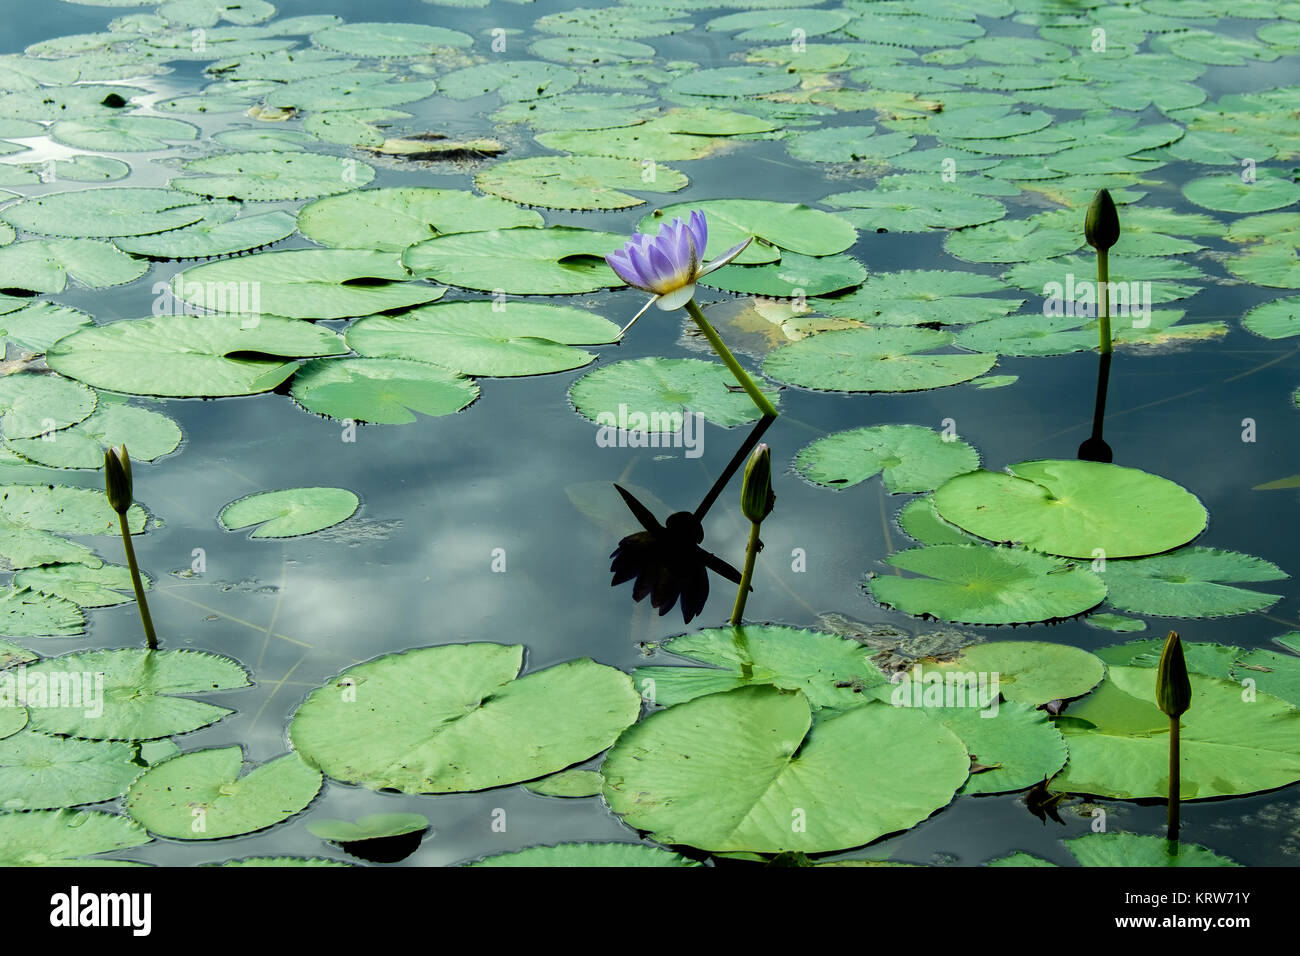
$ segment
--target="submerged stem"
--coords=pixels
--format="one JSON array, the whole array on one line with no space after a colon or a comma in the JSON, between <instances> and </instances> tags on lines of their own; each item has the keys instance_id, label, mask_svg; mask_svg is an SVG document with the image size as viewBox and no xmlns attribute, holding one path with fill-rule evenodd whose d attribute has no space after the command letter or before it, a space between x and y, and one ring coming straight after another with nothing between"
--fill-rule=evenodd
<instances>
[{"instance_id":1,"label":"submerged stem","mask_svg":"<svg viewBox=\"0 0 1300 956\"><path fill-rule=\"evenodd\" d=\"M147 604L130 534L126 513L119 513L119 521L126 556L138 607L147 640L147 645L150 650L157 649L157 639Z\"/></svg>"},{"instance_id":2,"label":"submerged stem","mask_svg":"<svg viewBox=\"0 0 1300 956\"><path fill-rule=\"evenodd\" d=\"M760 523L752 522L747 546L745 562L730 622L732 626L741 626L754 571L757 553L762 544L759 539Z\"/></svg>"},{"instance_id":3,"label":"submerged stem","mask_svg":"<svg viewBox=\"0 0 1300 956\"><path fill-rule=\"evenodd\" d=\"M776 417L778 412L767 397L758 387L740 365L708 321L693 299L686 303L685 308L708 341L711 346L757 406L764 416Z\"/></svg>"},{"instance_id":4,"label":"submerged stem","mask_svg":"<svg viewBox=\"0 0 1300 956\"><path fill-rule=\"evenodd\" d=\"M1179 840L1180 818L1180 721L1179 716L1170 716L1170 723L1168 812L1167 817L1167 839L1175 842Z\"/></svg>"}]
</instances>

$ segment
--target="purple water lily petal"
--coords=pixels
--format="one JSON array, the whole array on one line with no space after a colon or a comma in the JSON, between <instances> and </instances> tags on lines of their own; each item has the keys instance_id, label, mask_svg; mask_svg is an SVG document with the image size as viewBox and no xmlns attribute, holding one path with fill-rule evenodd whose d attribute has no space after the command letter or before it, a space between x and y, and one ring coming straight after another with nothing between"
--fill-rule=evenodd
<instances>
[{"instance_id":1,"label":"purple water lily petal","mask_svg":"<svg viewBox=\"0 0 1300 956\"><path fill-rule=\"evenodd\" d=\"M703 262L706 252L708 233L707 224L704 214L698 210L693 210L690 215L689 227L691 232L698 261Z\"/></svg>"}]
</instances>

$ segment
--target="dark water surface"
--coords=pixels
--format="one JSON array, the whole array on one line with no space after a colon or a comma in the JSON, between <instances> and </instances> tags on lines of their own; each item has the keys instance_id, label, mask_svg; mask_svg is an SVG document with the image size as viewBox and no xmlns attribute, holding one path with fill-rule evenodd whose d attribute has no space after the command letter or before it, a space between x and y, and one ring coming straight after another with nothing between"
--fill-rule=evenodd
<instances>
[{"instance_id":1,"label":"dark water surface","mask_svg":"<svg viewBox=\"0 0 1300 956\"><path fill-rule=\"evenodd\" d=\"M482 397L463 414L397 426L365 426L346 444L339 423L306 414L282 394L219 400L136 401L174 416L186 434L178 453L136 472L136 497L166 524L136 541L140 564L158 579L150 604L163 642L231 655L251 670L255 686L210 698L238 713L180 741L185 750L239 744L256 763L285 752L287 719L309 691L353 663L410 647L474 640L524 643L530 670L584 655L626 670L646 661L639 646L683 631L677 610L664 618L609 585L609 553L631 526L604 528L575 510L567 491L588 483L627 482L648 490L672 510L692 510L746 433L707 425L702 459L687 459L680 449L597 448L594 427L570 410L565 390L591 367L557 375L483 381ZM870 424L909 423L937 428L949 417L990 469L1032 458L1072 458L1090 428L1098 356L1081 353L1058 357L1001 359L993 373L1021 376L1012 387L851 396L786 389L780 418L763 437L773 448L778 509L765 525L750 618L813 627L822 611L918 631L933 626L876 606L860 583L890 553L908 546L893 518L910 496L889 496L875 480L838 493L806 484L789 467L796 450L826 433ZM1114 356L1105 435L1117 462L1170 478L1200 497L1212 517L1200 544L1259 555L1294 573L1300 571L1300 493L1250 488L1300 471L1297 340L1267 341L1241 330L1238 316L1277 293L1224 281L1170 307L1187 309L1186 323L1224 319L1232 331L1223 339ZM557 800L512 787L484 793L426 797L371 792L328 781L312 809L264 833L196 844L159 839L119 857L180 865L254 855L344 856L306 832L311 817L349 818L380 811L423 812L437 830L405 865L440 865L540 843L636 839L597 799ZM1091 818L1067 810L1064 827L1031 817L1018 795L965 798L911 831L849 855L972 865L1018 848L1068 864L1058 838L1086 833ZM1293 787L1247 798L1183 804L1184 837L1248 864L1296 864L1300 850L1300 793ZM720 157L681 164L693 182L669 201L736 197L815 202L831 192L870 185L797 163L779 143L758 142ZM351 488L364 502L357 517L331 531L287 541L257 541L220 529L214 516L229 501L265 489L319 484ZM420 21L480 35L497 25L526 31L511 43L527 44L535 18L577 4L548 2L464 10L391 0L278 1L280 16L330 12L352 20ZM128 10L5 0L0 52L16 52L40 38L98 30ZM1299 625L1295 581L1266 586L1286 596L1266 612L1222 620L1170 621L1186 639L1258 647ZM941 250L942 235L863 234L852 252L873 271L963 267ZM160 262L145 280L108 292L70 292L57 298L105 321L149 314L149 287L180 269ZM30 642L42 655L140 642L134 606L90 612L86 636ZM648 313L623 345L605 347L597 364L649 355L687 356L678 315ZM1210 69L1200 80L1212 95L1295 82L1295 56L1272 64ZM698 26L693 34L653 39L661 57L722 66L739 46ZM747 532L732 485L705 522L709 548L739 565ZM1054 640L1092 649L1126 639L1073 621L1049 628L962 628L987 637ZM493 96L443 116L418 103L412 125L492 136ZM1164 807L1103 800L1111 828L1160 833ZM544 213L547 221L629 233L648 207L612 213ZM381 168L373 185L470 186L468 174ZM1206 168L1169 163L1145 203L1190 211L1176 187ZM641 305L639 292L555 299L590 306L620 324ZM131 185L160 184L176 172L165 154L134 154ZM734 594L715 578L712 597L694 627L724 623ZM178 64L174 73L144 82L169 92L199 84L201 64ZM1228 276L1212 257L1228 245L1209 239L1210 251L1189 257L1219 279ZM506 133L513 157L542 151L525 133ZM210 133L242 117L182 116ZM1021 23L981 20L992 31L1032 34ZM97 488L98 475L65 472L64 480ZM808 555L805 573L791 571L791 553L799 547ZM188 576L195 548L205 552L206 572ZM109 560L118 560L114 542L88 540ZM491 571L496 548L506 552L506 573ZM506 832L491 829L496 808L507 811ZM1246 418L1256 421L1257 441L1241 440ZM1164 636L1163 622L1154 618L1143 637ZM1006 201L1014 218L1034 198ZM834 123L869 121L840 113ZM278 247L309 246L298 236Z\"/></svg>"}]
</instances>

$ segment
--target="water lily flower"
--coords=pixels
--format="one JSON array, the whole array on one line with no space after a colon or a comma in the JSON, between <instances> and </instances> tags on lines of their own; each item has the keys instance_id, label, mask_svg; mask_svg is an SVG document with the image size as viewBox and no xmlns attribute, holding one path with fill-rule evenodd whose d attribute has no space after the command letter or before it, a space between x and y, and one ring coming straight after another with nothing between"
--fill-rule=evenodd
<instances>
[{"instance_id":1,"label":"water lily flower","mask_svg":"<svg viewBox=\"0 0 1300 956\"><path fill-rule=\"evenodd\" d=\"M663 225L656 236L638 233L621 248L605 257L612 270L630 286L652 293L653 297L625 328L624 332L653 304L666 311L684 307L694 296L695 285L699 278L733 261L749 245L753 237L747 238L710 263L702 264L708 234L706 217L699 210L691 211L689 222L678 217Z\"/></svg>"},{"instance_id":2,"label":"water lily flower","mask_svg":"<svg viewBox=\"0 0 1300 956\"><path fill-rule=\"evenodd\" d=\"M707 223L703 213L695 209L686 222L679 217L661 227L657 235L636 234L624 246L604 257L610 267L627 285L649 292L653 296L619 333L620 339L653 303L663 310L686 309L711 345L764 415L775 417L777 413L771 402L758 388L728 350L694 301L695 284L700 278L734 260L752 241L752 236L728 250L721 256L706 264L702 260L708 237Z\"/></svg>"}]
</instances>

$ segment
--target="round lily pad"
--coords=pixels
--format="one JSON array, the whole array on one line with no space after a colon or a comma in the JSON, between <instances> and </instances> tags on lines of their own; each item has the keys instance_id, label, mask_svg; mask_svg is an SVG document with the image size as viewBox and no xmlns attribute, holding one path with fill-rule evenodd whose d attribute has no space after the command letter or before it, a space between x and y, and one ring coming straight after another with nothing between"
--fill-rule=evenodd
<instances>
[{"instance_id":1,"label":"round lily pad","mask_svg":"<svg viewBox=\"0 0 1300 956\"><path fill-rule=\"evenodd\" d=\"M596 356L572 345L614 341L620 329L608 320L579 309L536 304L480 301L451 303L412 310L397 316L375 316L352 324L346 335L347 343L361 355L384 358L406 358L439 364L470 375L511 376L540 374L576 368L590 363Z\"/></svg>"},{"instance_id":2,"label":"round lily pad","mask_svg":"<svg viewBox=\"0 0 1300 956\"><path fill-rule=\"evenodd\" d=\"M255 494L235 501L223 508L218 520L226 530L238 530L258 524L250 538L283 538L310 534L333 526L352 516L361 502L353 492L340 488L312 487L289 489Z\"/></svg>"},{"instance_id":3,"label":"round lily pad","mask_svg":"<svg viewBox=\"0 0 1300 956\"><path fill-rule=\"evenodd\" d=\"M1296 711L1289 703L1261 692L1246 701L1239 683L1191 673L1192 698L1189 709L1182 715L1180 793L1183 801L1245 794L1282 787L1300 780L1300 740L1294 732ZM1054 790L1126 799L1165 798L1169 786L1168 717L1155 706L1155 668L1111 666L1106 681L1083 700L1071 705L1058 722L1071 751L1065 770L1051 782Z\"/></svg>"},{"instance_id":4,"label":"round lily pad","mask_svg":"<svg viewBox=\"0 0 1300 956\"><path fill-rule=\"evenodd\" d=\"M829 195L823 201L826 205L848 208L841 216L859 228L880 232L926 232L935 228L953 229L973 226L998 220L1006 215L1006 207L998 200L988 197L968 194L952 188L917 189L919 188L860 190Z\"/></svg>"},{"instance_id":5,"label":"round lily pad","mask_svg":"<svg viewBox=\"0 0 1300 956\"><path fill-rule=\"evenodd\" d=\"M311 35L312 43L325 49L359 56L392 58L426 56L441 48L468 48L474 43L470 35L446 28L419 23L362 22L330 26Z\"/></svg>"},{"instance_id":6,"label":"round lily pad","mask_svg":"<svg viewBox=\"0 0 1300 956\"><path fill-rule=\"evenodd\" d=\"M854 227L839 216L797 203L786 203L763 200L721 199L673 204L658 209L644 217L638 224L638 231L655 234L662 224L677 218L687 219L692 211L700 210L708 221L708 245L702 258L713 259L752 235L758 239L735 260L742 265L775 261L780 253L770 250L773 246L805 256L830 256L848 250L858 238Z\"/></svg>"},{"instance_id":7,"label":"round lily pad","mask_svg":"<svg viewBox=\"0 0 1300 956\"><path fill-rule=\"evenodd\" d=\"M1280 339L1300 334L1300 296L1290 296L1272 300L1253 308L1242 317L1242 326L1252 332L1268 339Z\"/></svg>"},{"instance_id":8,"label":"round lily pad","mask_svg":"<svg viewBox=\"0 0 1300 956\"><path fill-rule=\"evenodd\" d=\"M28 588L37 593L59 597L80 607L107 607L127 602L134 598L132 577L127 566L106 564L95 567L83 564L51 564L40 567L21 570L14 575L13 584L15 588ZM142 572L142 585L147 590L152 587L152 580Z\"/></svg>"},{"instance_id":9,"label":"round lily pad","mask_svg":"<svg viewBox=\"0 0 1300 956\"><path fill-rule=\"evenodd\" d=\"M253 151L218 155L194 160L186 165L186 171L197 175L176 178L171 184L174 189L200 196L249 200L284 200L310 198L341 193L367 185L375 177L373 168L350 158L344 159L314 153Z\"/></svg>"},{"instance_id":10,"label":"round lily pad","mask_svg":"<svg viewBox=\"0 0 1300 956\"><path fill-rule=\"evenodd\" d=\"M1038 460L1008 466L1007 473L976 471L952 479L935 492L934 503L941 517L986 540L1020 543L1046 553L1086 559L1136 557L1167 551L1190 541L1204 529L1208 515L1194 495L1172 481L1134 469L1106 463L1082 461Z\"/></svg>"},{"instance_id":11,"label":"round lily pad","mask_svg":"<svg viewBox=\"0 0 1300 956\"><path fill-rule=\"evenodd\" d=\"M618 362L598 368L577 380L570 388L569 398L578 412L593 422L630 431L674 432L684 427L683 415L688 412L699 413L713 423L728 427L757 420L760 415L755 405L743 391L733 390L735 380L723 364L701 360L649 357ZM775 404L779 396L768 395Z\"/></svg>"},{"instance_id":12,"label":"round lily pad","mask_svg":"<svg viewBox=\"0 0 1300 956\"><path fill-rule=\"evenodd\" d=\"M235 661L208 653L185 650L148 650L136 648L78 652L28 665L28 674L46 674L51 687L71 675L89 676L97 685L99 673L103 675L102 714L87 714L84 706L69 706L66 695L55 701L52 694L43 704L28 702L32 730L99 740L148 740L189 732L208 725L233 712L229 709L185 696L248 686L248 675Z\"/></svg>"},{"instance_id":13,"label":"round lily pad","mask_svg":"<svg viewBox=\"0 0 1300 956\"><path fill-rule=\"evenodd\" d=\"M76 238L93 238L153 234L189 225L203 219L209 209L190 194L169 189L113 187L59 192L23 200L0 211L0 217L16 228L43 235Z\"/></svg>"},{"instance_id":14,"label":"round lily pad","mask_svg":"<svg viewBox=\"0 0 1300 956\"><path fill-rule=\"evenodd\" d=\"M32 240L14 243L0 249L0 288L26 290L37 293L59 293L65 290L69 277L87 287L99 289L126 284L144 275L149 269L148 262L133 258L109 243L82 239L55 239L40 241Z\"/></svg>"},{"instance_id":15,"label":"round lily pad","mask_svg":"<svg viewBox=\"0 0 1300 956\"><path fill-rule=\"evenodd\" d=\"M625 732L603 763L606 802L633 828L649 832L659 843L693 846L717 852L824 852L862 845L886 833L908 829L948 803L967 778L970 762L964 745L947 727L917 711L874 702L817 722L814 730L809 705L803 694L763 685L703 696L652 715Z\"/></svg>"},{"instance_id":16,"label":"round lily pad","mask_svg":"<svg viewBox=\"0 0 1300 956\"><path fill-rule=\"evenodd\" d=\"M295 218L287 212L277 210L271 212L238 218L208 217L192 225L156 235L119 238L113 243L125 252L162 259L182 259L214 257L245 251L274 243L292 235L296 227Z\"/></svg>"},{"instance_id":17,"label":"round lily pad","mask_svg":"<svg viewBox=\"0 0 1300 956\"><path fill-rule=\"evenodd\" d=\"M620 281L603 259L606 254L622 247L625 238L614 234L570 227L557 226L544 229L516 228L440 236L412 246L402 254L402 263L416 275L463 288L521 294L577 294L615 286Z\"/></svg>"},{"instance_id":18,"label":"round lily pad","mask_svg":"<svg viewBox=\"0 0 1300 956\"><path fill-rule=\"evenodd\" d=\"M291 721L290 736L299 752L333 778L373 788L390 788L409 793L440 793L478 790L541 777L587 759L606 749L639 714L640 700L626 674L584 658L518 677L523 660L523 646L471 643L419 649L386 656L349 669L336 680L312 692Z\"/></svg>"},{"instance_id":19,"label":"round lily pad","mask_svg":"<svg viewBox=\"0 0 1300 956\"><path fill-rule=\"evenodd\" d=\"M236 746L183 753L150 768L131 787L124 804L130 816L154 834L180 840L218 839L256 831L275 825L301 811L317 796L323 781L321 773L305 764L296 753L284 754L241 775L244 761L242 747Z\"/></svg>"},{"instance_id":20,"label":"round lily pad","mask_svg":"<svg viewBox=\"0 0 1300 956\"><path fill-rule=\"evenodd\" d=\"M118 403L102 402L88 418L73 426L43 437L5 439L5 447L28 460L48 467L94 469L103 468L104 452L108 447L126 444L134 461L152 461L175 450L182 439L180 428L173 420L158 412Z\"/></svg>"},{"instance_id":21,"label":"round lily pad","mask_svg":"<svg viewBox=\"0 0 1300 956\"><path fill-rule=\"evenodd\" d=\"M79 740L28 731L0 739L0 806L7 810L30 810L77 806L113 799L123 794L144 769L136 760L136 747L122 742Z\"/></svg>"},{"instance_id":22,"label":"round lily pad","mask_svg":"<svg viewBox=\"0 0 1300 956\"><path fill-rule=\"evenodd\" d=\"M1086 568L1027 550L988 547L981 545L942 544L898 552L887 559L889 565L921 576L913 578L884 573L871 578L867 585L874 598L882 604L916 616L928 616L959 623L995 625L1027 623L1068 618L1094 608L1106 597L1106 587L1099 577Z\"/></svg>"},{"instance_id":23,"label":"round lily pad","mask_svg":"<svg viewBox=\"0 0 1300 956\"><path fill-rule=\"evenodd\" d=\"M79 383L57 376L19 373L0 378L0 429L7 438L29 439L41 436L57 439L56 429L64 429L86 419L94 410L97 400L95 393Z\"/></svg>"},{"instance_id":24,"label":"round lily pad","mask_svg":"<svg viewBox=\"0 0 1300 956\"><path fill-rule=\"evenodd\" d=\"M994 708L973 706L929 708L925 711L955 733L967 747L972 759L972 774L960 792L964 794L1004 793L1026 789L1052 776L1064 766L1068 753L1064 739L1045 712L1032 706L1004 700Z\"/></svg>"},{"instance_id":25,"label":"round lily pad","mask_svg":"<svg viewBox=\"0 0 1300 956\"><path fill-rule=\"evenodd\" d=\"M1190 201L1205 208L1232 213L1254 213L1283 208L1300 201L1300 184L1276 176L1261 176L1251 183L1244 182L1236 175L1202 177L1186 184L1183 188L1183 195Z\"/></svg>"},{"instance_id":26,"label":"round lily pad","mask_svg":"<svg viewBox=\"0 0 1300 956\"><path fill-rule=\"evenodd\" d=\"M700 282L707 286L743 294L785 298L826 295L855 287L868 277L866 270L858 260L844 254L822 257L810 257L791 252L782 255L780 262L760 265L729 265L710 273Z\"/></svg>"},{"instance_id":27,"label":"round lily pad","mask_svg":"<svg viewBox=\"0 0 1300 956\"><path fill-rule=\"evenodd\" d=\"M659 164L645 165L641 160L598 156L538 156L501 162L475 175L475 185L483 191L517 203L560 209L609 210L641 205L646 201L624 191L659 193L677 191L688 185L687 176L673 169Z\"/></svg>"},{"instance_id":28,"label":"round lily pad","mask_svg":"<svg viewBox=\"0 0 1300 956\"><path fill-rule=\"evenodd\" d=\"M207 396L252 394L273 389L297 370L296 357L343 354L347 348L337 333L292 319L229 315L167 315L87 328L57 341L47 354L48 365L64 374L97 387L133 394L169 396Z\"/></svg>"},{"instance_id":29,"label":"round lily pad","mask_svg":"<svg viewBox=\"0 0 1300 956\"><path fill-rule=\"evenodd\" d=\"M979 467L979 456L973 447L954 436L950 439L930 429L914 425L889 425L847 430L819 439L801 449L795 460L796 469L810 481L829 487L849 487L881 473L885 486L891 493L921 492L931 491L949 479Z\"/></svg>"},{"instance_id":30,"label":"round lily pad","mask_svg":"<svg viewBox=\"0 0 1300 956\"><path fill-rule=\"evenodd\" d=\"M771 352L763 364L765 373L778 380L818 390L861 392L882 391L915 391L951 385L983 375L996 363L997 356L990 354L945 353L935 354L934 350L953 343L954 336L950 333L918 328L864 328L819 333Z\"/></svg>"},{"instance_id":31,"label":"round lily pad","mask_svg":"<svg viewBox=\"0 0 1300 956\"><path fill-rule=\"evenodd\" d=\"M1105 571L1109 605L1136 614L1184 618L1215 618L1260 611L1276 603L1282 596L1232 586L1236 583L1284 580L1288 575L1271 562L1245 554L1191 546L1169 554L1131 560L1108 562Z\"/></svg>"},{"instance_id":32,"label":"round lily pad","mask_svg":"<svg viewBox=\"0 0 1300 956\"><path fill-rule=\"evenodd\" d=\"M122 866L139 864L95 856L99 854L143 845L151 839L143 828L126 816L107 812L59 809L24 812L0 812L0 864L7 866Z\"/></svg>"},{"instance_id":33,"label":"round lily pad","mask_svg":"<svg viewBox=\"0 0 1300 956\"><path fill-rule=\"evenodd\" d=\"M1008 700L1029 707L1037 707L1052 700L1066 700L1081 696L1096 687L1106 674L1106 665L1095 655L1070 645L1033 641L999 641L972 645L962 649L954 660L926 662L921 666L923 675L932 672L945 675L956 673L998 674L999 692Z\"/></svg>"},{"instance_id":34,"label":"round lily pad","mask_svg":"<svg viewBox=\"0 0 1300 956\"><path fill-rule=\"evenodd\" d=\"M291 390L292 398L309 411L341 420L348 419L379 424L405 424L416 420L415 412L431 416L451 415L475 401L480 393L477 383L454 370L420 361L397 359L360 358L322 360L306 363L294 378Z\"/></svg>"}]
</instances>

